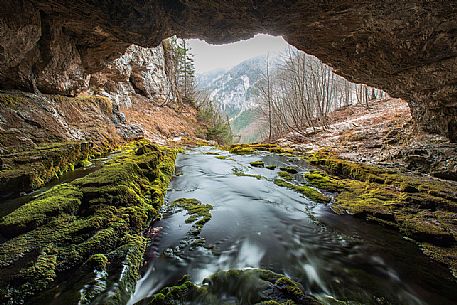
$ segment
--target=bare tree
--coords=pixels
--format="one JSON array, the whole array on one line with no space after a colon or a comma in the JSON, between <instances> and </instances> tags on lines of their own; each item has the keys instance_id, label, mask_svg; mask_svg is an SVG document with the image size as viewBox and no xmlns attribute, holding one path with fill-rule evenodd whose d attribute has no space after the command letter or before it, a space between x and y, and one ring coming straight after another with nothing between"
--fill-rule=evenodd
<instances>
[{"instance_id":1,"label":"bare tree","mask_svg":"<svg viewBox=\"0 0 457 305\"><path fill-rule=\"evenodd\" d=\"M259 86L259 94L262 111L268 123L268 138L271 142L273 137L292 131L304 135L309 132L308 127L315 131L317 127L325 129L328 125L328 114L341 106L347 106L354 103L353 94L354 90L357 103L364 104L368 107L368 94L371 89L371 97L382 96L383 92L365 85L356 85L335 74L330 67L322 63L316 58L296 49L289 48L273 71L268 56L266 61L265 72Z\"/></svg>"}]
</instances>

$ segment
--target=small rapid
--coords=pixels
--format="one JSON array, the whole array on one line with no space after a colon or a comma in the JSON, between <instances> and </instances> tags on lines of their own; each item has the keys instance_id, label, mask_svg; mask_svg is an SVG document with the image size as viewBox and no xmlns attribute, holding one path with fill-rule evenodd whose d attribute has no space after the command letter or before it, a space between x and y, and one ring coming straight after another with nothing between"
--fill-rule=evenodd
<instances>
[{"instance_id":1,"label":"small rapid","mask_svg":"<svg viewBox=\"0 0 457 305\"><path fill-rule=\"evenodd\" d=\"M261 159L267 165L286 166L295 165L300 172L294 178L300 180L301 173L310 169L306 163L298 159L267 153L260 153L252 155L235 155L206 146L186 151L177 158L176 174L167 193L162 219L152 225L148 233L150 244L146 254L146 263L142 271L142 275L128 304L146 304L148 298L165 286L175 283L187 273L196 284L201 284L205 278L220 270L262 268L286 275L301 283L307 292L326 304L336 304L339 300L350 301L356 304L404 304L411 305L440 304L454 304L457 299L456 283L447 269L424 256L413 242L405 239L398 233L378 225L370 224L350 216L334 215L327 206L315 202L293 191L273 184L279 169L258 168L250 166L251 162ZM185 222L187 212L170 208L169 203L181 198L194 198L213 207L211 220L204 225L200 234L192 234L192 224Z\"/></svg>"}]
</instances>

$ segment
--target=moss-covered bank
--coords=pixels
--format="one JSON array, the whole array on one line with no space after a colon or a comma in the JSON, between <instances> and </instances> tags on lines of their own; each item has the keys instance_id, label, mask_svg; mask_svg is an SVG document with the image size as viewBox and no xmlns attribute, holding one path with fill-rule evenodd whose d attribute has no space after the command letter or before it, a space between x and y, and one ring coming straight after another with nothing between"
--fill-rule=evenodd
<instances>
[{"instance_id":1,"label":"moss-covered bank","mask_svg":"<svg viewBox=\"0 0 457 305\"><path fill-rule=\"evenodd\" d=\"M84 164L91 155L100 153L103 148L96 148L90 143L84 142L66 143L62 143L42 144L34 148L21 151L5 153L0 155L0 197L7 197L16 196L23 192L29 192L43 186L52 179L58 177L64 173Z\"/></svg>"},{"instance_id":2,"label":"moss-covered bank","mask_svg":"<svg viewBox=\"0 0 457 305\"><path fill-rule=\"evenodd\" d=\"M293 150L291 149L286 148L282 147L281 146L276 144L262 143L254 143L252 144L234 144L227 148L228 151L232 153L239 154L250 154L255 152L256 151L265 151L275 153L280 153L289 154L293 152Z\"/></svg>"},{"instance_id":3,"label":"moss-covered bank","mask_svg":"<svg viewBox=\"0 0 457 305\"><path fill-rule=\"evenodd\" d=\"M238 270L220 271L214 274L210 277L204 280L207 285L199 287L195 285L185 276L177 285L164 288L153 296L149 303L151 305L195 304L222 304L222 302L232 300L227 304L233 304L233 300L236 300L237 304L286 304L290 305L294 304L317 305L322 304L312 297L305 294L300 284L285 276L267 270L257 269L252 269L248 270Z\"/></svg>"},{"instance_id":4,"label":"moss-covered bank","mask_svg":"<svg viewBox=\"0 0 457 305\"><path fill-rule=\"evenodd\" d=\"M306 157L310 163L318 166L324 171L312 171L305 174L305 178L314 186L329 191L336 192L335 200L332 205L332 209L339 214L347 213L399 229L404 234L420 243L424 253L449 266L457 278L457 188L455 183L433 179L426 177L412 176L392 170L364 164L359 164L343 160L328 152L317 152Z\"/></svg>"},{"instance_id":5,"label":"moss-covered bank","mask_svg":"<svg viewBox=\"0 0 457 305\"><path fill-rule=\"evenodd\" d=\"M51 294L59 293L56 285L63 279L68 280L67 274L88 274L84 278L94 278L99 271L106 272L106 289L111 293L103 294L99 286L92 286L87 283L74 283L75 287L87 285L83 296L75 295L71 302L76 303L80 297L82 304L88 304L95 298L103 304L121 304L128 297L126 293L133 291L138 274L146 244L142 233L152 219L157 216L174 169L176 151L154 145L146 141L139 141L124 146L120 153L99 170L69 184L63 184L52 188L35 199L3 218L0 223L0 230L5 240L0 246L0 303L20 304L24 303L33 303L33 297L47 290Z\"/></svg>"}]
</instances>

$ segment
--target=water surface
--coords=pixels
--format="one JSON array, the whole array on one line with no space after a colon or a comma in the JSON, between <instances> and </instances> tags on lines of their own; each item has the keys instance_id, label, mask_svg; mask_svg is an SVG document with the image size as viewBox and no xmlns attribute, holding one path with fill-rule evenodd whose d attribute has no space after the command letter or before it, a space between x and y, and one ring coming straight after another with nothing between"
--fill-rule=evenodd
<instances>
[{"instance_id":1,"label":"water surface","mask_svg":"<svg viewBox=\"0 0 457 305\"><path fill-rule=\"evenodd\" d=\"M240 156L208 148L196 148L178 156L177 163L177 176L173 179L166 197L168 203L180 198L194 198L213 205L212 218L204 227L199 237L190 234L191 224L185 224L186 212L169 209L165 204L163 219L155 223L150 231L151 244L146 255L147 263L129 304L141 303L163 287L176 281L186 274L197 284L216 271L237 268L263 268L287 275L300 282L307 291L327 304L335 304L335 300L346 300L361 304L432 304L441 305L457 303L457 285L447 268L431 261L423 255L414 243L401 237L397 232L347 216L339 216L332 213L328 207L317 203L295 192L275 185L272 181L277 175L278 170L249 167L250 162L263 159L266 165L298 165L301 172L295 176L299 182L302 172L309 170L305 162L268 153ZM234 169L255 175L262 175L262 179L234 175ZM230 157L224 161L209 153L215 152Z\"/></svg>"}]
</instances>

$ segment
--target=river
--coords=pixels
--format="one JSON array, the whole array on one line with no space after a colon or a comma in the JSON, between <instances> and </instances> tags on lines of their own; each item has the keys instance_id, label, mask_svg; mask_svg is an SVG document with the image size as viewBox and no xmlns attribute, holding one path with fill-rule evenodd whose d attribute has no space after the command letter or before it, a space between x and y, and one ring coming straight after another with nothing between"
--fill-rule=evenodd
<instances>
[{"instance_id":1,"label":"river","mask_svg":"<svg viewBox=\"0 0 457 305\"><path fill-rule=\"evenodd\" d=\"M355 304L434 304L439 305L456 304L457 296L456 284L447 268L431 261L423 254L415 243L402 237L398 232L348 216L334 215L329 207L315 202L291 190L275 185L273 181L279 170L251 167L250 162L262 159L266 165L286 166L293 165L299 168L295 183L301 182L301 174L310 169L306 163L297 159L268 153L261 153L253 155L234 155L208 147L199 147L178 155L176 173L167 194L162 219L152 225L150 245L146 254L146 263L142 271L143 276L137 283L137 287L128 304L142 304L155 292L188 274L194 283L201 283L204 278L219 270L254 268L263 268L287 275L302 284L306 291L326 304L336 304L337 300L351 301ZM206 204L213 204L212 217L198 236L190 234L191 224L185 224L185 212L169 208L169 203L180 198L195 198ZM240 171L255 176L239 176Z\"/></svg>"}]
</instances>

